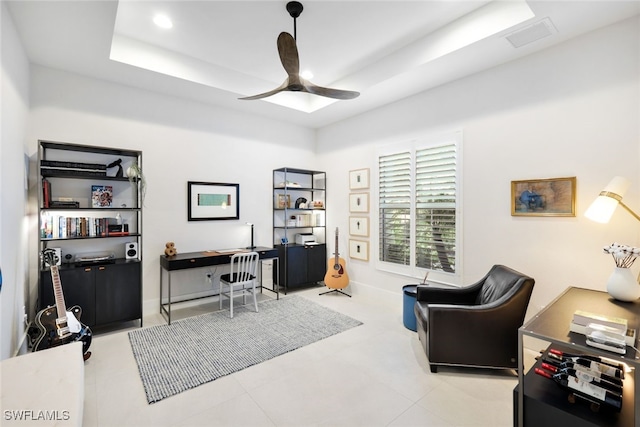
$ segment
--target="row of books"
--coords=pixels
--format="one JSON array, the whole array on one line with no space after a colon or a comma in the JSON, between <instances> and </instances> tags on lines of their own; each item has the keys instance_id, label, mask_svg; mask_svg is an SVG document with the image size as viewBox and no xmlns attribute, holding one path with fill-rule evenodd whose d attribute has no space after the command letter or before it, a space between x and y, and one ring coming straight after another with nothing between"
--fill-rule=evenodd
<instances>
[{"instance_id":1,"label":"row of books","mask_svg":"<svg viewBox=\"0 0 640 427\"><path fill-rule=\"evenodd\" d=\"M297 227L313 227L322 226L322 219L320 215L304 214L300 214L292 216L287 225Z\"/></svg>"},{"instance_id":2,"label":"row of books","mask_svg":"<svg viewBox=\"0 0 640 427\"><path fill-rule=\"evenodd\" d=\"M119 226L114 229L113 225L117 220L114 218L73 217L68 217L56 215L42 216L41 231L41 238L59 239L64 238L91 237L129 235L128 231L123 231L122 226ZM110 228L110 220L112 224Z\"/></svg>"},{"instance_id":3,"label":"row of books","mask_svg":"<svg viewBox=\"0 0 640 427\"><path fill-rule=\"evenodd\" d=\"M42 180L43 202L43 208L79 208L79 202L71 200L52 200L51 182L45 178Z\"/></svg>"}]
</instances>

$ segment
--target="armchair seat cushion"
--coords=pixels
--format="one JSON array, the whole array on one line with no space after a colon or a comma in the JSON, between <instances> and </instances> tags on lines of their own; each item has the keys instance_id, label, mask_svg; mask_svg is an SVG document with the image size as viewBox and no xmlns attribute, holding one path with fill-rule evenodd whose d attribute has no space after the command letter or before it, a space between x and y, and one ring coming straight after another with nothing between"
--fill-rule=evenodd
<instances>
[{"instance_id":1,"label":"armchair seat cushion","mask_svg":"<svg viewBox=\"0 0 640 427\"><path fill-rule=\"evenodd\" d=\"M414 307L419 339L427 355L432 371L437 371L437 365L472 366L492 368L517 368L517 330L522 325L534 284L533 279L505 266L495 265L484 278L471 286L460 288L440 288L428 286L418 286L416 303Z\"/></svg>"}]
</instances>

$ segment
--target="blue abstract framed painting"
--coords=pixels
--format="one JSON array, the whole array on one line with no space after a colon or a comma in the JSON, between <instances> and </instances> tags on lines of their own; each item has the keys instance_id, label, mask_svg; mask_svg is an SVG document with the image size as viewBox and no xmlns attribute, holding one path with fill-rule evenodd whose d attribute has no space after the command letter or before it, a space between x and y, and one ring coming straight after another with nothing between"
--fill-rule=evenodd
<instances>
[{"instance_id":1,"label":"blue abstract framed painting","mask_svg":"<svg viewBox=\"0 0 640 427\"><path fill-rule=\"evenodd\" d=\"M511 216L564 216L575 217L576 177L541 179L511 181Z\"/></svg>"},{"instance_id":2,"label":"blue abstract framed painting","mask_svg":"<svg viewBox=\"0 0 640 427\"><path fill-rule=\"evenodd\" d=\"M239 184L227 183L218 183L196 182L188 181L188 221L215 220L235 220L239 219Z\"/></svg>"}]
</instances>

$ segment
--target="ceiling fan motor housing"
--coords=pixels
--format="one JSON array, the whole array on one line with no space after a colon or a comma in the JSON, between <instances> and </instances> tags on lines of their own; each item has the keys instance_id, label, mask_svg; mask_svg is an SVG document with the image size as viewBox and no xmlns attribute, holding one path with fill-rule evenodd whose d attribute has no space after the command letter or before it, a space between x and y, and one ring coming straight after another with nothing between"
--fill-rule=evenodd
<instances>
[{"instance_id":1,"label":"ceiling fan motor housing","mask_svg":"<svg viewBox=\"0 0 640 427\"><path fill-rule=\"evenodd\" d=\"M300 15L303 10L303 6L300 2L294 1L292 1L287 3L286 8L292 18L296 18L300 16Z\"/></svg>"}]
</instances>

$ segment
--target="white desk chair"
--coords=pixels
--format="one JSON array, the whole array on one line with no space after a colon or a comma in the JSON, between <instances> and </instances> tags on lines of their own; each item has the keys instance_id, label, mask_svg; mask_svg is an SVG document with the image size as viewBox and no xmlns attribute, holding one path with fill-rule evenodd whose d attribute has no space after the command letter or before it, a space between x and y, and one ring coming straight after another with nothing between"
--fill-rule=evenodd
<instances>
[{"instance_id":1,"label":"white desk chair","mask_svg":"<svg viewBox=\"0 0 640 427\"><path fill-rule=\"evenodd\" d=\"M222 305L223 295L229 299L230 313L230 317L233 318L233 309L234 297L243 295L243 305L246 304L246 295L252 295L255 311L258 312L257 300L255 290L255 282L257 277L258 257L258 252L251 252L247 253L242 253L234 254L231 258L230 269L230 273L221 275L220 280L220 287L219 306L222 310ZM227 287L228 293L223 287Z\"/></svg>"}]
</instances>

